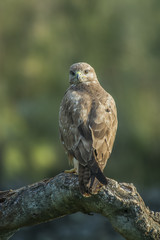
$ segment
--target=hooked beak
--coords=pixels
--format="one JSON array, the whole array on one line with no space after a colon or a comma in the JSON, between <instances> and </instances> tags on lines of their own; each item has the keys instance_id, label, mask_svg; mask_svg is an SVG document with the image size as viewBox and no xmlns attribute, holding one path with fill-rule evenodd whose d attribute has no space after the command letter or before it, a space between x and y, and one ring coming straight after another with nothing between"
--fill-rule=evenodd
<instances>
[{"instance_id":1,"label":"hooked beak","mask_svg":"<svg viewBox=\"0 0 160 240\"><path fill-rule=\"evenodd\" d=\"M79 71L76 72L76 77L78 81L81 81L83 76L81 72Z\"/></svg>"}]
</instances>

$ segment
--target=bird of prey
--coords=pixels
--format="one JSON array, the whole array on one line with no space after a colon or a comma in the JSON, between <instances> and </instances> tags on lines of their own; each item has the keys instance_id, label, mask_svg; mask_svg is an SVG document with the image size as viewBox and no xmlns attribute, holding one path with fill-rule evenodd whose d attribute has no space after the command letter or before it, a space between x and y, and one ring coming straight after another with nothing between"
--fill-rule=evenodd
<instances>
[{"instance_id":1,"label":"bird of prey","mask_svg":"<svg viewBox=\"0 0 160 240\"><path fill-rule=\"evenodd\" d=\"M79 189L83 196L88 197L93 194L97 194L100 189L103 185L107 185L107 180L103 173L103 170L106 165L107 161L110 156L115 138L118 123L117 118L117 112L115 102L111 95L104 90L100 84L93 68L89 64L82 62L71 65L70 69L69 78L70 86L65 93L60 106L59 117L59 125L61 141L68 155L70 162L74 164L74 169L67 171L70 172L74 172L78 174L79 184Z\"/></svg>"}]
</instances>

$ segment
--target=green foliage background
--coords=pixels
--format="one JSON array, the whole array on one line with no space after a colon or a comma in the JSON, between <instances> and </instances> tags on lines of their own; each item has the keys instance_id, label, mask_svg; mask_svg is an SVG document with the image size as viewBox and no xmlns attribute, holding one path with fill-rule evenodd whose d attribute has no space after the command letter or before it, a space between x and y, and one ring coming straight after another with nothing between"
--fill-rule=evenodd
<instances>
[{"instance_id":1,"label":"green foliage background","mask_svg":"<svg viewBox=\"0 0 160 240\"><path fill-rule=\"evenodd\" d=\"M60 102L68 85L68 67L75 62L84 61L90 63L95 69L102 86L114 97L117 104L119 125L114 149L105 171L106 175L120 181L132 182L138 186L147 187L160 185L160 111L159 107L160 97L160 0L136 0L132 1L124 0L120 1L112 0L87 1L63 0L35 0L31 1L21 0L6 0L0 2L0 185L2 189L19 187L44 178L53 176L63 170L69 168L66 156L59 140L58 127L58 114Z\"/></svg>"},{"instance_id":2,"label":"green foliage background","mask_svg":"<svg viewBox=\"0 0 160 240\"><path fill-rule=\"evenodd\" d=\"M58 130L58 114L60 102L68 85L68 68L73 62L84 61L89 63L95 68L100 81L104 88L112 94L116 101L118 110L119 127L113 153L106 169L107 175L121 181L133 182L146 186L150 184L159 184L160 178L159 170L160 164L160 152L159 148L160 138L160 116L159 105L160 97L159 93L160 85L159 75L160 71L160 26L159 1L136 1L108 1L104 0L96 1L77 1L71 0L67 1L49 0L44 1L5 0L0 3L0 117L1 179L1 184L10 186L21 185L21 182L28 183L44 177L49 177L69 167L59 139Z\"/></svg>"}]
</instances>

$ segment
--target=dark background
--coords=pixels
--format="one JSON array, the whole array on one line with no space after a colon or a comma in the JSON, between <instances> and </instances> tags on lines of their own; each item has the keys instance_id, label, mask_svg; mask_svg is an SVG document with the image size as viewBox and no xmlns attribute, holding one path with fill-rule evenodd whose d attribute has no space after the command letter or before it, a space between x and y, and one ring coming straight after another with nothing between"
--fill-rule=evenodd
<instances>
[{"instance_id":1,"label":"dark background","mask_svg":"<svg viewBox=\"0 0 160 240\"><path fill-rule=\"evenodd\" d=\"M21 0L6 0L0 2L0 186L1 190L20 187L40 180L54 176L65 169L69 169L67 157L59 140L58 125L58 115L60 102L68 85L68 67L75 62L84 61L92 65L95 69L101 84L115 99L118 111L119 126L113 152L105 170L106 175L118 181L134 183L146 203L154 210L160 210L160 127L160 111L159 107L160 95L160 0L129 1L125 0L91 0L82 1L68 0L35 0L31 1ZM76 214L38 226L22 230L13 237L14 240L23 239L45 240L58 239L90 239L124 239L114 232L107 220L98 215L92 216L86 216L82 214Z\"/></svg>"}]
</instances>

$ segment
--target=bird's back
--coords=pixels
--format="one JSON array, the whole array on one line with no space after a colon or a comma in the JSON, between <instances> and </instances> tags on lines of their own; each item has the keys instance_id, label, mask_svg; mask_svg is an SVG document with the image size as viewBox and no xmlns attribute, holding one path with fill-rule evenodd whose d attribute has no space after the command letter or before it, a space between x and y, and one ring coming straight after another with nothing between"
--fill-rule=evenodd
<instances>
[{"instance_id":1,"label":"bird's back","mask_svg":"<svg viewBox=\"0 0 160 240\"><path fill-rule=\"evenodd\" d=\"M80 190L82 194L89 194L90 188L94 189L91 193L96 192L97 186L96 182L106 185L107 181L102 172L111 153L117 129L117 115L116 106L113 98L103 89L99 83L94 70L91 66L84 63L78 63L71 66L71 84L65 94L60 107L59 122L60 133L62 142L71 160L74 157L78 162L79 170L78 168ZM88 72L91 74L88 76Z\"/></svg>"}]
</instances>

